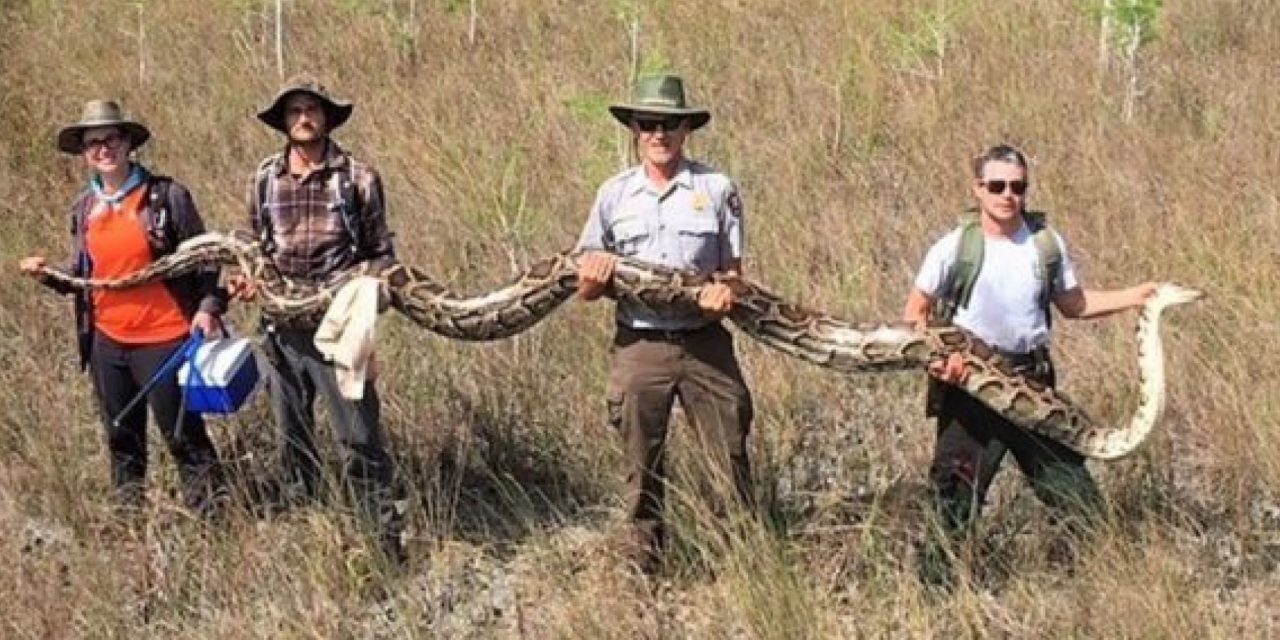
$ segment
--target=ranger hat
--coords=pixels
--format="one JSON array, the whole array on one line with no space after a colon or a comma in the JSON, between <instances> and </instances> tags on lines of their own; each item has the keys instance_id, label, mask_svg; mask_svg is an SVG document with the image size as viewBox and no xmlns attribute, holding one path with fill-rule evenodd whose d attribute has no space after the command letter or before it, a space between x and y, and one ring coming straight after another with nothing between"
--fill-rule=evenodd
<instances>
[{"instance_id":1,"label":"ranger hat","mask_svg":"<svg viewBox=\"0 0 1280 640\"><path fill-rule=\"evenodd\" d=\"M672 74L660 74L640 77L636 82L631 102L612 105L608 109L616 119L623 124L629 126L633 118L639 115L672 116L683 116L689 119L690 130L695 130L705 125L710 119L710 114L706 109L690 107L687 102L682 77Z\"/></svg>"}]
</instances>

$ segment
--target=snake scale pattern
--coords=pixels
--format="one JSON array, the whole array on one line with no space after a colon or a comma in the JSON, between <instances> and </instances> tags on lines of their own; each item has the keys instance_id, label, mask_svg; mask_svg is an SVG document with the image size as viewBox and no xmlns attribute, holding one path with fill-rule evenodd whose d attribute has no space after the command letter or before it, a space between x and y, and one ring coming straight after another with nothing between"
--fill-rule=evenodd
<instances>
[{"instance_id":1,"label":"snake scale pattern","mask_svg":"<svg viewBox=\"0 0 1280 640\"><path fill-rule=\"evenodd\" d=\"M1061 392L1019 376L994 350L965 330L949 326L919 330L900 324L858 325L823 312L796 306L749 279L699 275L620 258L611 287L611 296L656 308L696 304L698 290L713 279L730 285L736 298L728 319L754 339L794 357L845 374L913 369L953 353L961 354L969 372L962 389L1018 426L1052 439L1090 458L1114 459L1134 451L1154 428L1165 403L1164 360L1159 328L1164 309L1199 299L1202 293L1171 283L1162 284L1142 309L1137 328L1140 402L1128 426L1101 426ZM247 233L207 233L184 242L178 250L130 276L112 280L79 279L46 267L43 275L78 288L120 289L174 276L211 264L236 266L256 283L263 314L280 321L320 317L341 285L358 275L380 278L392 307L421 327L454 340L487 341L507 338L531 328L576 293L577 256L564 252L536 262L503 288L475 297L459 296L416 267L395 263L377 268L365 263L326 283L298 282L282 277Z\"/></svg>"}]
</instances>

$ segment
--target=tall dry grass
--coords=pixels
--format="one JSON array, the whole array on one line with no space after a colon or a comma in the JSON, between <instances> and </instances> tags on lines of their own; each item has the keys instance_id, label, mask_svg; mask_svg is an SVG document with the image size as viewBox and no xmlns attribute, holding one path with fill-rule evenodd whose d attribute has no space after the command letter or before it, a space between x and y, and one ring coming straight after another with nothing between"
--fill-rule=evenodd
<instances>
[{"instance_id":1,"label":"tall dry grass","mask_svg":"<svg viewBox=\"0 0 1280 640\"><path fill-rule=\"evenodd\" d=\"M1123 77L1096 67L1097 29L1077 3L716 0L479 2L475 43L468 41L469 3L440 0L290 0L285 3L285 67L315 71L358 107L339 139L383 172L401 256L464 290L481 290L575 239L597 185L618 168L619 133L603 106L625 95L630 70L670 67L688 74L694 101L712 106L714 121L692 150L737 178L749 209L749 271L795 298L866 320L896 318L918 259L965 205L966 157L997 140L1023 145L1033 159L1034 201L1066 235L1086 283L1105 287L1163 278L1207 289L1209 301L1175 313L1168 328L1170 407L1158 431L1135 456L1093 467L1113 508L1110 522L1070 574L1045 563L1046 514L1012 470L1002 476L980 531L971 578L949 599L930 599L915 583L912 553L925 519L919 508L931 440L916 374L840 379L738 340L759 411L752 442L765 522L739 527L725 545L696 499L697 465L681 424L676 429L676 546L664 582L651 594L617 569L606 542L616 523L622 452L602 421L609 309L573 304L530 333L493 346L449 343L389 316L383 324L385 422L410 498L413 563L406 576L382 576L340 505L265 517L256 491L272 469L270 424L262 404L212 430L237 479L238 507L229 526L209 531L173 509L173 470L161 453L153 463L154 508L143 531L120 530L108 515L105 456L88 383L75 369L68 306L15 274L19 256L65 250L65 207L84 180L80 165L55 153L51 134L91 97L118 96L155 131L145 162L190 184L211 228L243 227L243 196L252 165L281 143L251 117L276 87L274 2L13 1L0 4L0 146L0 263L0 396L0 627L5 637L1057 637L1267 637L1280 632L1274 601L1280 590L1279 312L1280 106L1275 88L1280 47L1280 9L1266 0L1191 0L1168 4L1146 58L1135 119L1121 119ZM1057 350L1066 389L1103 421L1122 422L1135 404L1131 316L1092 323L1060 323ZM631 19L636 19L640 60L630 60ZM253 312L239 309L234 319L249 331Z\"/></svg>"}]
</instances>

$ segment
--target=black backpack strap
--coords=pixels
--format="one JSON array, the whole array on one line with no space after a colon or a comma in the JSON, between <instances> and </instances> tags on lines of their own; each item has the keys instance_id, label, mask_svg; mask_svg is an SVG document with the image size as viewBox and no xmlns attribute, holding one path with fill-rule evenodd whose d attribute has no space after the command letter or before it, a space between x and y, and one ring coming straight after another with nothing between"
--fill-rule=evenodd
<instances>
[{"instance_id":1,"label":"black backpack strap","mask_svg":"<svg viewBox=\"0 0 1280 640\"><path fill-rule=\"evenodd\" d=\"M276 248L270 206L270 198L274 196L276 175L279 169L278 164L282 158L282 154L274 154L263 161L259 166L255 174L255 190L258 219L260 230L259 238L264 254L269 255L273 254Z\"/></svg>"},{"instance_id":2,"label":"black backpack strap","mask_svg":"<svg viewBox=\"0 0 1280 640\"><path fill-rule=\"evenodd\" d=\"M80 234L92 206L94 198L92 189L86 188L79 194L73 202L70 208L69 223L69 232L74 236Z\"/></svg>"},{"instance_id":3,"label":"black backpack strap","mask_svg":"<svg viewBox=\"0 0 1280 640\"><path fill-rule=\"evenodd\" d=\"M158 256L174 251L178 243L176 226L173 222L169 198L172 179L168 176L152 174L148 179L145 216L143 222L149 241Z\"/></svg>"},{"instance_id":4,"label":"black backpack strap","mask_svg":"<svg viewBox=\"0 0 1280 640\"><path fill-rule=\"evenodd\" d=\"M77 272L72 275L85 277L89 276L89 260L88 253L84 246L84 228L94 202L94 196L92 188L85 188L77 197L71 206L69 218L69 232L73 240L73 244L77 249L78 255L72 256L76 263L72 266Z\"/></svg>"},{"instance_id":5,"label":"black backpack strap","mask_svg":"<svg viewBox=\"0 0 1280 640\"><path fill-rule=\"evenodd\" d=\"M349 237L352 247L352 252L359 256L364 253L364 246L361 222L359 218L360 209L354 174L354 161L349 154L344 154L344 165L342 170L334 173L330 178L330 191L331 205L339 214L343 225Z\"/></svg>"}]
</instances>

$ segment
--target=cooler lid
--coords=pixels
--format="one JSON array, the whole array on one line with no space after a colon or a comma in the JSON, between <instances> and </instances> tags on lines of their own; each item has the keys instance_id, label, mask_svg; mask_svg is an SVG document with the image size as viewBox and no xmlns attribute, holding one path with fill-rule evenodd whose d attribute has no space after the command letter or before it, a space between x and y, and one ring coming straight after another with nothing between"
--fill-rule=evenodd
<instances>
[{"instance_id":1,"label":"cooler lid","mask_svg":"<svg viewBox=\"0 0 1280 640\"><path fill-rule=\"evenodd\" d=\"M249 338L238 337L213 340L202 343L190 360L183 364L178 374L179 384L186 385L189 375L189 368L193 363L198 369L205 386L213 386L220 387L228 385L238 372L252 356L252 347Z\"/></svg>"}]
</instances>

